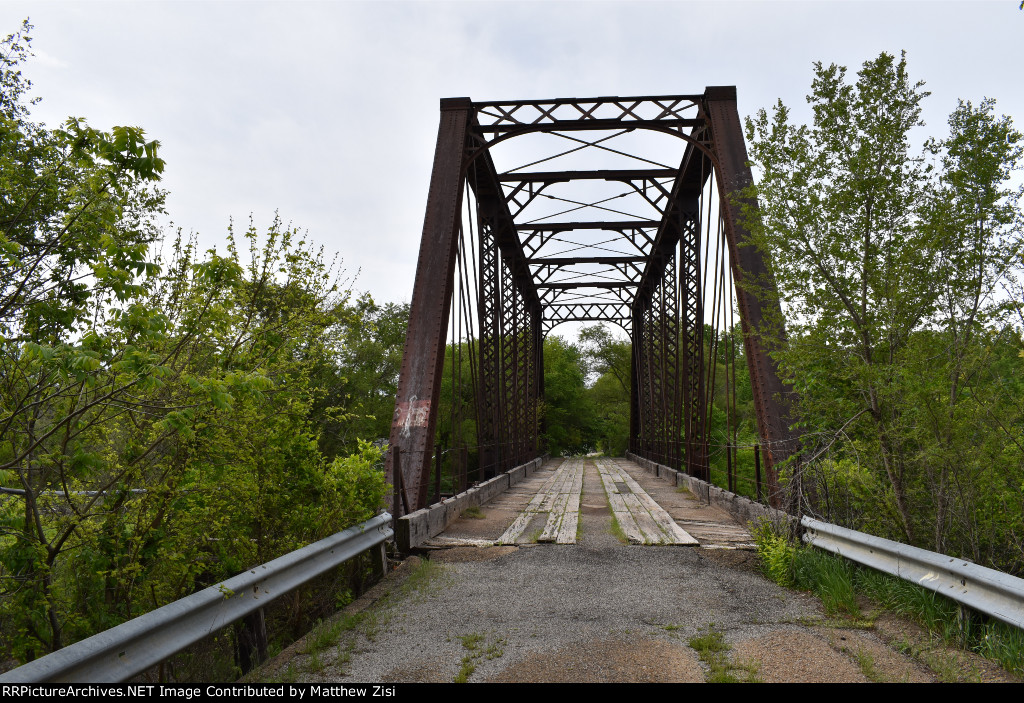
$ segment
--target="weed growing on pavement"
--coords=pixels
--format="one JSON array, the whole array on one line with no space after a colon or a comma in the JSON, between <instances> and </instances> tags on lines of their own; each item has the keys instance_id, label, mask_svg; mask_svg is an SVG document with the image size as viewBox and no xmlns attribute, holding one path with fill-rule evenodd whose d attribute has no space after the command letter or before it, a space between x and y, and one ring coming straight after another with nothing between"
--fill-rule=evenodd
<instances>
[{"instance_id":1,"label":"weed growing on pavement","mask_svg":"<svg viewBox=\"0 0 1024 703\"><path fill-rule=\"evenodd\" d=\"M710 623L706 628L699 628L697 635L689 640L688 645L696 651L701 660L708 668L705 679L710 683L751 683L760 682L758 678L759 668L755 662L731 662L728 652L732 649L730 645L726 643L722 632L716 629L714 623Z\"/></svg>"},{"instance_id":2,"label":"weed growing on pavement","mask_svg":"<svg viewBox=\"0 0 1024 703\"><path fill-rule=\"evenodd\" d=\"M872 682L886 682L886 678L882 674L875 666L874 657L868 652L862 649L858 649L853 655L862 673Z\"/></svg>"},{"instance_id":3,"label":"weed growing on pavement","mask_svg":"<svg viewBox=\"0 0 1024 703\"><path fill-rule=\"evenodd\" d=\"M623 544L627 544L630 542L613 513L611 520L609 531L617 540Z\"/></svg>"},{"instance_id":4,"label":"weed growing on pavement","mask_svg":"<svg viewBox=\"0 0 1024 703\"><path fill-rule=\"evenodd\" d=\"M462 511L460 517L464 518L473 519L485 519L485 515L479 506L472 506Z\"/></svg>"},{"instance_id":5,"label":"weed growing on pavement","mask_svg":"<svg viewBox=\"0 0 1024 703\"><path fill-rule=\"evenodd\" d=\"M423 598L441 590L451 582L444 564L427 559L422 559L412 570L399 589L400 595L405 596L417 595Z\"/></svg>"},{"instance_id":6,"label":"weed growing on pavement","mask_svg":"<svg viewBox=\"0 0 1024 703\"><path fill-rule=\"evenodd\" d=\"M505 639L497 638L489 644L483 634L475 632L458 637L467 653L461 660L459 673L453 678L453 683L466 683L471 675L475 672L477 663L482 658L492 660L502 656L504 652L502 647L505 643Z\"/></svg>"}]
</instances>

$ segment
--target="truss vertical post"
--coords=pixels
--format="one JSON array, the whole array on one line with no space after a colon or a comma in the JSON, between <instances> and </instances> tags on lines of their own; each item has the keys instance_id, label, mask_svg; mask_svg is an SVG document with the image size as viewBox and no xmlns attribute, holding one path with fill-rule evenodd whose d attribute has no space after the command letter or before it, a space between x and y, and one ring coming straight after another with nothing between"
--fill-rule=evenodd
<instances>
[{"instance_id":1,"label":"truss vertical post","mask_svg":"<svg viewBox=\"0 0 1024 703\"><path fill-rule=\"evenodd\" d=\"M641 302L642 325L640 338L641 380L641 388L640 392L641 402L641 452L643 456L653 460L654 422L655 382L653 364L653 353L655 330L655 323L651 301L649 299Z\"/></svg>"},{"instance_id":2,"label":"truss vertical post","mask_svg":"<svg viewBox=\"0 0 1024 703\"><path fill-rule=\"evenodd\" d=\"M759 290L775 290L775 283L762 252L755 246L750 246L750 234L743 222L742 203L732 197L753 182L736 104L735 86L707 87L705 94L705 103L718 160L718 184L733 276L736 288L746 355L749 367L759 429L764 449L767 489L772 506L781 507L782 501L778 481L778 466L796 451L796 442L790 431L789 409L787 399L791 391L780 381L777 365L767 352L765 338L773 338L776 344L784 344L785 340L781 309L776 296L759 297Z\"/></svg>"},{"instance_id":3,"label":"truss vertical post","mask_svg":"<svg viewBox=\"0 0 1024 703\"><path fill-rule=\"evenodd\" d=\"M703 355L704 341L703 283L700 274L701 242L700 201L695 193L680 199L677 218L680 235L679 254L679 272L682 301L682 348L683 386L681 395L683 419L683 436L686 472L703 480L710 480L705 425L706 410L705 367Z\"/></svg>"},{"instance_id":4,"label":"truss vertical post","mask_svg":"<svg viewBox=\"0 0 1024 703\"><path fill-rule=\"evenodd\" d=\"M543 311L538 307L535 312L533 326L535 362L535 371L536 397L534 407L533 431L534 435L534 451L538 454L547 450L543 437L546 429L545 417L543 411L545 398L544 383L544 363L543 344L544 340L543 327Z\"/></svg>"},{"instance_id":5,"label":"truss vertical post","mask_svg":"<svg viewBox=\"0 0 1024 703\"><path fill-rule=\"evenodd\" d=\"M638 307L634 307L631 314L632 320L630 332L631 346L630 393L630 427L628 445L631 452L635 454L641 454L641 420L640 393L642 374L642 365L640 356L642 343L641 336L643 323L642 310Z\"/></svg>"},{"instance_id":6,"label":"truss vertical post","mask_svg":"<svg viewBox=\"0 0 1024 703\"><path fill-rule=\"evenodd\" d=\"M676 258L673 253L668 262L662 280L662 304L665 334L663 344L663 355L665 370L665 383L664 387L665 403L665 465L678 470L682 434L680 424L681 411L680 382L680 324L678 292L678 280L676 266Z\"/></svg>"},{"instance_id":7,"label":"truss vertical post","mask_svg":"<svg viewBox=\"0 0 1024 703\"><path fill-rule=\"evenodd\" d=\"M532 456L536 456L541 450L539 438L540 430L538 413L540 404L543 400L543 349L542 312L539 307L533 305L530 320L532 374L531 378L532 388L529 419L530 425L530 444L528 448Z\"/></svg>"},{"instance_id":8,"label":"truss vertical post","mask_svg":"<svg viewBox=\"0 0 1024 703\"><path fill-rule=\"evenodd\" d=\"M499 267L501 297L500 338L500 380L503 415L502 438L500 444L501 463L499 471L506 471L511 468L515 444L515 361L514 346L516 333L515 296L512 273L508 269L507 260L502 256L502 263Z\"/></svg>"},{"instance_id":9,"label":"truss vertical post","mask_svg":"<svg viewBox=\"0 0 1024 703\"><path fill-rule=\"evenodd\" d=\"M453 98L441 100L441 116L410 312L410 318L390 436L390 445L399 449L402 455L401 482L415 498L415 505L424 505L429 487L430 464L437 418L448 320L453 288L462 195L462 168L467 136L466 130L472 108L469 98ZM388 480L397 485L390 452L385 466Z\"/></svg>"},{"instance_id":10,"label":"truss vertical post","mask_svg":"<svg viewBox=\"0 0 1024 703\"><path fill-rule=\"evenodd\" d=\"M478 436L480 464L483 479L493 478L502 462L503 432L503 407L500 376L501 370L502 303L501 296L501 262L494 229L494 217L488 212L481 212L479 252L480 285L479 290L480 367Z\"/></svg>"}]
</instances>

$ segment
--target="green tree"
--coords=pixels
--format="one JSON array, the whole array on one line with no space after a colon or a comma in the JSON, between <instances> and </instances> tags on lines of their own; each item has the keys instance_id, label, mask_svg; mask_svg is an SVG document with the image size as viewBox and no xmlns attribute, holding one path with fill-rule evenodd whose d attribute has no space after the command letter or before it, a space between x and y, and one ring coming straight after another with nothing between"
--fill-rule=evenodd
<instances>
[{"instance_id":1,"label":"green tree","mask_svg":"<svg viewBox=\"0 0 1024 703\"><path fill-rule=\"evenodd\" d=\"M162 316L132 303L156 269L147 259L148 245L158 235L153 218L162 210L163 194L152 187L163 168L155 140L146 142L142 130L123 126L103 133L74 118L55 131L30 121L30 84L19 69L29 54L28 22L0 44L0 259L0 482L17 485L21 511L4 504L3 585L7 602L23 612L23 634L51 649L62 646L62 622L54 591L55 565L81 524L80 515L97 511L101 493L82 496L81 504L70 505L80 475L92 475L95 492L113 491L133 466L108 469L103 438L95 438L97 427L118 417L134 394L160 382L164 360L148 352L147 343L162 335Z\"/></svg>"},{"instance_id":2,"label":"green tree","mask_svg":"<svg viewBox=\"0 0 1024 703\"><path fill-rule=\"evenodd\" d=\"M770 121L764 109L746 123L752 161L761 176L756 188L762 217L750 219L759 244L772 254L779 290L795 333L788 351L782 353L783 370L798 386L804 419L814 417L818 426L837 427L862 415L875 425L876 451L886 475L892 499L907 538L915 540L907 493L907 471L898 404L888 393L895 363L909 336L930 312L928 241L914 226L914 213L921 209L925 172L922 162L910 154L910 129L920 125L920 103L928 94L907 76L906 60L884 54L864 64L855 84L847 83L845 67L816 65L810 102L814 115L813 127L789 125L787 109L779 102ZM846 391L831 401L813 385L823 382Z\"/></svg>"},{"instance_id":3,"label":"green tree","mask_svg":"<svg viewBox=\"0 0 1024 703\"><path fill-rule=\"evenodd\" d=\"M544 400L542 415L545 429L544 440L550 453L554 456L580 454L592 451L596 445L598 433L598 420L593 405L586 392L586 367L585 360L578 347L553 334L544 340Z\"/></svg>"},{"instance_id":4,"label":"green tree","mask_svg":"<svg viewBox=\"0 0 1024 703\"><path fill-rule=\"evenodd\" d=\"M356 451L358 439L376 439L389 437L409 315L409 303L376 303L369 294L362 294L353 301L347 299L334 310L338 320L338 334L330 357L318 372L324 393L313 410L322 429L321 446L327 456Z\"/></svg>"},{"instance_id":5,"label":"green tree","mask_svg":"<svg viewBox=\"0 0 1024 703\"><path fill-rule=\"evenodd\" d=\"M817 64L809 102L815 115L812 126L791 125L787 108L779 101L770 117L764 109L746 122L751 158L759 182L747 193L758 198L760 210L747 210L747 221L759 246L770 254L791 337L787 348L775 352L783 373L799 393L798 414L809 444L805 459L831 458L820 464L826 484L834 481L859 508L859 517L888 535L988 559L1003 551L991 547L991 519L980 520L980 504L991 503L972 487L998 488L997 497L1019 517L1020 502L1009 489L1021 483L1020 416L1006 400L1013 360L1006 355L1006 343L1019 344L1008 317L1015 304L1002 293L1021 269L1019 193L1005 187L1021 156L1020 137L1007 118L994 118L992 102L961 103L950 119L950 137L931 141L919 156L911 147L911 131L919 126L924 84L910 81L905 60L884 54L864 64L855 83L847 82L845 68ZM996 531L1019 544L1018 517L1008 517ZM1012 452L1000 451L1009 435L1016 443ZM985 469L982 464L999 453L998 466ZM827 489L825 501L839 498Z\"/></svg>"},{"instance_id":6,"label":"green tree","mask_svg":"<svg viewBox=\"0 0 1024 703\"><path fill-rule=\"evenodd\" d=\"M74 119L55 131L29 121L29 84L19 70L29 51L28 24L0 44L0 185L0 545L0 639L3 655L25 660L91 634L370 516L380 507L385 488L377 450L355 441L347 457L324 457L313 409L325 393L321 373L346 347L348 291L338 287L321 255L277 220L264 234L251 227L238 239L230 231L227 255L198 252L194 241L177 237L166 262L150 257L164 195L153 187L164 165L138 128L115 127L107 134Z\"/></svg>"},{"instance_id":7,"label":"green tree","mask_svg":"<svg viewBox=\"0 0 1024 703\"><path fill-rule=\"evenodd\" d=\"M583 328L580 332L579 343L589 374L597 375L588 389L587 394L599 420L598 448L607 455L623 456L628 447L629 436L631 367L632 346L630 342L616 339L602 324Z\"/></svg>"}]
</instances>

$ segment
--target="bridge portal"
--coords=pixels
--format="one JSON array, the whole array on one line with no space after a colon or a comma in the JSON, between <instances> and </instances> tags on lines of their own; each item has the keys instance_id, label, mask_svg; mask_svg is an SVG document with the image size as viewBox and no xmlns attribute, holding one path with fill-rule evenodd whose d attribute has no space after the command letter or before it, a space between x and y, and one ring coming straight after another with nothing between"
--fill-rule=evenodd
<instances>
[{"instance_id":1,"label":"bridge portal","mask_svg":"<svg viewBox=\"0 0 1024 703\"><path fill-rule=\"evenodd\" d=\"M764 496L775 506L782 502L777 468L794 451L783 385L767 349L785 340L780 312L771 272L745 225L756 215L756 202L738 195L752 181L733 87L725 86L690 95L473 102L469 97L443 100L387 463L388 477L395 485L396 515L423 507L445 487L453 492L530 460L543 451L539 439L543 415L543 339L556 325L607 321L625 330L632 342L630 450L638 455L707 480L712 456L725 457L731 489L738 445L735 427L736 363L746 363L752 385L760 452L765 464ZM713 423L713 392L732 394L732 416Z\"/></svg>"}]
</instances>

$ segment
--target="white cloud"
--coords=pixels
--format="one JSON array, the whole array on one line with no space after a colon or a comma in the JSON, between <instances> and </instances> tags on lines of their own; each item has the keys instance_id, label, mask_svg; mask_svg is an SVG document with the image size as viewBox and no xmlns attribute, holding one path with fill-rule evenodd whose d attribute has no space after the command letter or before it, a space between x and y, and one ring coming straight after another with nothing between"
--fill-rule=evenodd
<instances>
[{"instance_id":1,"label":"white cloud","mask_svg":"<svg viewBox=\"0 0 1024 703\"><path fill-rule=\"evenodd\" d=\"M813 61L844 63L852 71L881 51L908 50L911 75L926 80L934 94L925 107L932 133L940 134L957 98L998 97L1000 111L1024 118L1024 95L1017 88L1024 52L1018 39L1023 16L1014 3L784 2L154 2L4 3L10 32L26 14L33 20L36 58L27 71L43 101L34 113L52 124L69 114L84 115L97 127L137 123L162 142L171 217L187 229L199 230L205 245L221 242L229 216L268 224L275 209L362 272L359 285L383 300L408 299L411 291L438 120L438 99L466 95L478 100L572 96L700 93L706 85L737 84L741 111L747 114L780 98L803 120Z\"/></svg>"}]
</instances>

